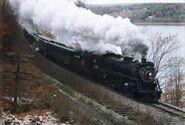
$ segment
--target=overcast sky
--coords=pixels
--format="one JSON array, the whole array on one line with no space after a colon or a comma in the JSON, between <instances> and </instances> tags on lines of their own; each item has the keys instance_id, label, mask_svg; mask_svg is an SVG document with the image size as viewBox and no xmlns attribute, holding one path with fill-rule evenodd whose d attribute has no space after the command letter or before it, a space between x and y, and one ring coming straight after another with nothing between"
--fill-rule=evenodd
<instances>
[{"instance_id":1,"label":"overcast sky","mask_svg":"<svg viewBox=\"0 0 185 125\"><path fill-rule=\"evenodd\" d=\"M160 3L158 2L163 3L180 3L178 2L183 3L185 3L185 0L81 0L84 1L88 4L112 4L116 3L114 4L119 3L155 3L153 2L158 3Z\"/></svg>"}]
</instances>

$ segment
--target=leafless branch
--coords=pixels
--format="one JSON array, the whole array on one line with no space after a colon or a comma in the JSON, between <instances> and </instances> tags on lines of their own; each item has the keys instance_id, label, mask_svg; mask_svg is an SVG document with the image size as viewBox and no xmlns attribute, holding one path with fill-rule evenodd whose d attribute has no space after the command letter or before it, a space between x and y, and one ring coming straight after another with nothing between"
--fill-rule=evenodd
<instances>
[{"instance_id":1,"label":"leafless branch","mask_svg":"<svg viewBox=\"0 0 185 125\"><path fill-rule=\"evenodd\" d=\"M149 47L148 59L154 62L155 67L156 69L156 73L158 73L158 77L163 78L162 74L164 74L164 72L163 72L168 66L167 62L166 61L169 56L172 52L178 48L178 42L176 38L177 38L177 35L173 35L163 36L163 35L159 33L155 33L150 35L149 40L151 44L150 49Z\"/></svg>"}]
</instances>

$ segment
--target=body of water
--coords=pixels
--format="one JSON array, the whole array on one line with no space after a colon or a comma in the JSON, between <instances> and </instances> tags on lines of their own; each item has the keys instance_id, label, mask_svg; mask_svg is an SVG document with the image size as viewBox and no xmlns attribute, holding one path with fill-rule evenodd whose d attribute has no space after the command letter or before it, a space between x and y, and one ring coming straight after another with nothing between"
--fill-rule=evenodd
<instances>
[{"instance_id":1,"label":"body of water","mask_svg":"<svg viewBox=\"0 0 185 125\"><path fill-rule=\"evenodd\" d=\"M180 56L178 55L185 57L185 25L147 25L145 26L139 26L142 30L142 31L146 36L152 33L156 33L156 32L160 33L164 35L177 35L177 41L179 41L179 47L181 47L177 49L179 50L174 53L178 56Z\"/></svg>"}]
</instances>

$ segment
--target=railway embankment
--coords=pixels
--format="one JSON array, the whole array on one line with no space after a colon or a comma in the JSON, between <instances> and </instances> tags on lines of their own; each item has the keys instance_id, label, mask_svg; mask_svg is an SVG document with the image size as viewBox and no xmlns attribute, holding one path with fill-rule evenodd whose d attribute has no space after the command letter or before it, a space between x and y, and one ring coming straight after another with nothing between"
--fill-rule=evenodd
<instances>
[{"instance_id":1,"label":"railway embankment","mask_svg":"<svg viewBox=\"0 0 185 125\"><path fill-rule=\"evenodd\" d=\"M93 100L72 89L65 85L63 83L56 80L47 75L44 75L48 80L52 82L52 84L55 88L55 94L57 95L56 97L61 97L58 95L62 95L65 96L68 100L72 100L71 101L72 106L69 107L74 107L73 111L79 110L77 111L79 112L83 112L84 115L88 118L90 122L85 124L98 124L103 125L101 124L112 125L116 125L114 124L121 125L123 124L128 125L136 125L136 123L127 119L123 118L122 116L115 112L111 110L106 108L106 107L99 104ZM57 98L59 99L61 98Z\"/></svg>"},{"instance_id":2,"label":"railway embankment","mask_svg":"<svg viewBox=\"0 0 185 125\"><path fill-rule=\"evenodd\" d=\"M147 124L145 125L152 124L158 125L165 124L182 124L184 121L184 119L180 117L175 116L151 105L152 104L145 103L141 103L128 98L118 93L114 92L108 88L98 84L96 84L86 79L85 79L78 75L58 66L51 62L46 59L38 54L36 54L34 59L33 62L38 67L46 73L52 77L63 83L62 85L58 84L63 91L64 91L77 100L82 102L86 104L86 105L90 105L98 111L104 112L104 116L108 115L107 119L108 118L112 117L113 120L117 122L121 122L121 120L125 120L129 123L142 124ZM67 92L64 86L63 85L67 86ZM69 88L73 90L69 91ZM42 62L43 63L38 63L38 62Z\"/></svg>"},{"instance_id":3,"label":"railway embankment","mask_svg":"<svg viewBox=\"0 0 185 125\"><path fill-rule=\"evenodd\" d=\"M17 104L17 112L12 114L11 112L12 96L7 92L1 96L0 114L0 124L40 124L51 123L51 125L56 124L75 124L79 125L84 124L93 124L100 125L104 124L109 125L115 125L112 121L104 118L101 114L93 110L93 108L84 104L68 94L61 89L57 88L56 81L49 77L45 75L27 60L26 64L21 63L20 68L21 66L21 72L27 72L27 74L31 74L32 77L26 76L21 75L21 79L19 87L19 98ZM14 87L14 85L9 85L7 80L13 82L14 78L14 73L13 69L14 65L7 62L5 64L5 57L4 55L3 66L3 84L1 87L7 90ZM12 60L14 56L11 56L7 58ZM3 109L1 110L1 105Z\"/></svg>"}]
</instances>

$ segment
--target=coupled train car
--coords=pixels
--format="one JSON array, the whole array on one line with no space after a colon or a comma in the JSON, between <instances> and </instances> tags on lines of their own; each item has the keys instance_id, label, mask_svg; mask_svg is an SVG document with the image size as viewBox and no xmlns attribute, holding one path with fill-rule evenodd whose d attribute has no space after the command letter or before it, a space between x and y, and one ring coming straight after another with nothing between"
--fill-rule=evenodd
<instances>
[{"instance_id":1,"label":"coupled train car","mask_svg":"<svg viewBox=\"0 0 185 125\"><path fill-rule=\"evenodd\" d=\"M89 78L103 84L113 88L119 91L130 95L141 100L156 102L160 97L162 92L161 91L158 81L155 76L156 76L155 72L154 63L146 61L147 60L143 58L141 62L129 57L124 57L121 55L117 55L113 53L99 54L92 52L85 51L81 50L77 50L66 46L63 44L56 42L48 37L30 32L25 29L25 36L30 44L32 48L40 53L44 56L53 61L57 64L73 71L81 75Z\"/></svg>"}]
</instances>

